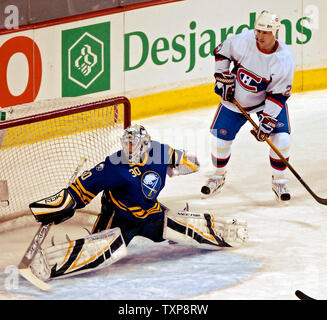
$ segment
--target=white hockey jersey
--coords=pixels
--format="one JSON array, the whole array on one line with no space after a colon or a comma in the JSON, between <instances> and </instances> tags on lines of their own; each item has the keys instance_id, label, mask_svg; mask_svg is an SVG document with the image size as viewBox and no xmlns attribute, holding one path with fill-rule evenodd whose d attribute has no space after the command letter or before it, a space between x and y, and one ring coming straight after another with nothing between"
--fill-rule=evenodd
<instances>
[{"instance_id":1,"label":"white hockey jersey","mask_svg":"<svg viewBox=\"0 0 327 320\"><path fill-rule=\"evenodd\" d=\"M291 93L294 71L294 60L291 50L283 43L277 40L273 51L270 53L266 53L260 50L256 42L254 30L249 30L237 35L231 36L216 47L214 51L215 59L215 73L229 73L232 66L234 68L230 71L235 75L235 91L234 98L250 113L262 110L269 115L275 117L280 113ZM234 104L222 99L222 103L228 108L236 112L240 112Z\"/></svg>"}]
</instances>

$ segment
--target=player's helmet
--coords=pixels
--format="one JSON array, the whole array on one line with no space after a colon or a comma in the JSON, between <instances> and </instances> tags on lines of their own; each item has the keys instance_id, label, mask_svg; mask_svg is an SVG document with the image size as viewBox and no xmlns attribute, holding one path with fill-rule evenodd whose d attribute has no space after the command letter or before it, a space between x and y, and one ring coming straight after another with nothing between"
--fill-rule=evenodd
<instances>
[{"instance_id":1,"label":"player's helmet","mask_svg":"<svg viewBox=\"0 0 327 320\"><path fill-rule=\"evenodd\" d=\"M258 17L255 22L255 30L270 31L272 31L273 34L276 38L276 34L279 29L281 25L279 19L277 15L268 11L265 10L261 12L261 13Z\"/></svg>"},{"instance_id":2,"label":"player's helmet","mask_svg":"<svg viewBox=\"0 0 327 320\"><path fill-rule=\"evenodd\" d=\"M123 152L129 163L141 163L143 158L144 153L150 148L151 144L151 138L148 133L146 129L141 125L134 124L126 128L121 139L122 147Z\"/></svg>"}]
</instances>

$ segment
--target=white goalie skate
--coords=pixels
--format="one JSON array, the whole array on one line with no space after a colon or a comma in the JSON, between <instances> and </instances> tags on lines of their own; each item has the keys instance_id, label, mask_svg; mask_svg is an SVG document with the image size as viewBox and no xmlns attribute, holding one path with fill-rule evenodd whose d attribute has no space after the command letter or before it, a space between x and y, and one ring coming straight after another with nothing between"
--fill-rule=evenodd
<instances>
[{"instance_id":1,"label":"white goalie skate","mask_svg":"<svg viewBox=\"0 0 327 320\"><path fill-rule=\"evenodd\" d=\"M287 178L279 178L272 176L272 189L276 196L277 200L286 201L290 200L291 196L289 191L286 185L289 181Z\"/></svg>"},{"instance_id":2,"label":"white goalie skate","mask_svg":"<svg viewBox=\"0 0 327 320\"><path fill-rule=\"evenodd\" d=\"M203 197L208 197L214 194L215 192L216 194L218 193L222 190L221 189L225 183L225 177L226 173L219 175L214 175L210 177L207 181L205 185L203 185L201 189L201 193Z\"/></svg>"}]
</instances>

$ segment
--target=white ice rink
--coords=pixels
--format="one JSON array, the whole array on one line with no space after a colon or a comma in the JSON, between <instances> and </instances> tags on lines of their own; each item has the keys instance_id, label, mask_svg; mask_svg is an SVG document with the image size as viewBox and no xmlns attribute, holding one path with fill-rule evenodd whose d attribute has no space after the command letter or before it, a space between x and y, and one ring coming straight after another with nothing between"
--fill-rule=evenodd
<instances>
[{"instance_id":1,"label":"white ice rink","mask_svg":"<svg viewBox=\"0 0 327 320\"><path fill-rule=\"evenodd\" d=\"M296 300L294 293L297 288L318 299L327 299L327 206L317 203L289 171L291 199L288 203L277 203L271 190L271 173L267 144L257 142L250 133L250 123L244 126L234 142L232 156L229 163L226 183L221 193L213 198L204 200L200 198L200 188L211 168L209 130L216 108L213 107L146 119L139 122L147 128L153 139L168 143L177 148L183 148L197 154L201 164L200 172L192 175L167 179L166 187L161 194L159 200L172 209L182 209L187 201L191 211L212 212L222 216L241 218L248 222L249 239L243 248L218 251L207 251L189 247L172 246L165 243L155 244L145 239L135 238L128 247L129 255L109 268L70 278L51 281L52 289L48 292L41 292L26 281L16 276L14 265L18 264L38 226L36 223L27 227L0 232L0 299L113 299L156 299L273 300ZM290 163L314 192L327 199L327 90L316 92L293 94L288 103L292 130ZM74 218L51 229L57 241L64 240L66 232L73 240L86 233Z\"/></svg>"}]
</instances>

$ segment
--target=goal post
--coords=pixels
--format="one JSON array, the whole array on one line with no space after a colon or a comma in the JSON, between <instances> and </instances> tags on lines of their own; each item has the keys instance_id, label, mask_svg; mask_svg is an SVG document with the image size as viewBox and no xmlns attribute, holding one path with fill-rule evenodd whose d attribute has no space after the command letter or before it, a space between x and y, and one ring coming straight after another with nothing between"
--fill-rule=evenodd
<instances>
[{"instance_id":1,"label":"goal post","mask_svg":"<svg viewBox=\"0 0 327 320\"><path fill-rule=\"evenodd\" d=\"M124 129L131 124L131 105L127 97L118 97L94 101L87 101L87 98L65 98L58 100L49 100L12 107L8 119L0 122L0 179L1 183L0 206L0 224L32 218L28 205L33 202L46 197L57 192L65 186L81 158L87 159L80 172L92 167L106 158L110 154L120 149L120 138ZM101 204L99 195L85 208L85 212L93 214L99 213Z\"/></svg>"}]
</instances>

